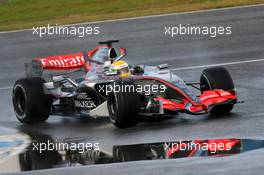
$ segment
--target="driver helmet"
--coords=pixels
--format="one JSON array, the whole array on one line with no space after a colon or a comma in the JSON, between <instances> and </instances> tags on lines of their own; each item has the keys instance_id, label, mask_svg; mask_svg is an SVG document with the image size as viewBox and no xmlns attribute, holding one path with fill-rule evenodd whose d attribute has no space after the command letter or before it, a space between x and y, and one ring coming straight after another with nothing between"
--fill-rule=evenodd
<instances>
[{"instance_id":1,"label":"driver helmet","mask_svg":"<svg viewBox=\"0 0 264 175\"><path fill-rule=\"evenodd\" d=\"M126 62L122 60L118 60L118 61L113 62L110 67L110 69L112 72L116 72L117 75L123 78L130 76L131 74L129 67L129 66Z\"/></svg>"}]
</instances>

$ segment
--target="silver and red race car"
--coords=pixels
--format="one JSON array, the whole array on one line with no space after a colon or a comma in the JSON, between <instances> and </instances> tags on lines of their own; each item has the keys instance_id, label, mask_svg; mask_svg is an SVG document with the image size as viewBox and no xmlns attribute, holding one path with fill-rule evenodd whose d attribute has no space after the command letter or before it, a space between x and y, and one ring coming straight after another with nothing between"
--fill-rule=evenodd
<instances>
[{"instance_id":1,"label":"silver and red race car","mask_svg":"<svg viewBox=\"0 0 264 175\"><path fill-rule=\"evenodd\" d=\"M121 47L119 57L113 46L111 46L119 40L101 41L97 47L89 52L33 59L31 63L26 63L26 73L27 77L16 81L13 88L13 104L15 113L18 120L23 123L31 123L44 122L51 115L86 116L96 117L109 116L110 120L116 127L123 128L135 125L139 120L140 116L150 117L155 116L163 117L180 113L186 113L195 115L208 113L215 114L223 114L231 111L233 107L237 102L237 97L232 79L228 71L222 67L214 67L203 70L201 76L199 83L188 83L183 80L172 72L166 69L168 66L164 64L153 66L140 65L132 66L122 60L126 54L126 50ZM198 89L199 93L192 92L191 88ZM74 77L74 75L81 72L82 76Z\"/></svg>"}]
</instances>

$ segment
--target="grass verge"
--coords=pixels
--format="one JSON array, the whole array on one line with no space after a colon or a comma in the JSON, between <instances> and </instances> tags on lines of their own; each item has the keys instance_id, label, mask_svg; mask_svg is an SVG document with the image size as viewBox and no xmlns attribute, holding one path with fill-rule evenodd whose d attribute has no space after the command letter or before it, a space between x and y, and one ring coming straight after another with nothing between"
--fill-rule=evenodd
<instances>
[{"instance_id":1,"label":"grass verge","mask_svg":"<svg viewBox=\"0 0 264 175\"><path fill-rule=\"evenodd\" d=\"M167 13L191 11L207 9L228 7L244 5L264 3L264 0L0 0L0 31L28 28L39 26L45 26L48 24L53 25L57 24L59 25L102 20L123 18L150 15Z\"/></svg>"}]
</instances>

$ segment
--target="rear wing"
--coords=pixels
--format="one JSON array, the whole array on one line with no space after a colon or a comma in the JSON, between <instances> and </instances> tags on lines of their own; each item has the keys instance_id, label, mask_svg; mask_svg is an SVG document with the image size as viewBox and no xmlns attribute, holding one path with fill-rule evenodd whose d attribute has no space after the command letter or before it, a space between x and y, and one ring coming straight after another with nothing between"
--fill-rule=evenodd
<instances>
[{"instance_id":1,"label":"rear wing","mask_svg":"<svg viewBox=\"0 0 264 175\"><path fill-rule=\"evenodd\" d=\"M26 63L25 65L26 73L27 77L37 77L41 76L44 70L59 71L71 70L78 69L84 67L85 61L83 55L83 53L78 53L74 54L70 54L57 56L52 56L44 58L37 58L33 59L30 63ZM90 55L90 53L88 53L86 54Z\"/></svg>"}]
</instances>

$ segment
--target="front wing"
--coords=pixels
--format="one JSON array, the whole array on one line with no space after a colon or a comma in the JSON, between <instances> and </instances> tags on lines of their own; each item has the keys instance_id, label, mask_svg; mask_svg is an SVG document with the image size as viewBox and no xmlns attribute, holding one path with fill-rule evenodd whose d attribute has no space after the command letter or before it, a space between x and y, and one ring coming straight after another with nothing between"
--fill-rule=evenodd
<instances>
[{"instance_id":1,"label":"front wing","mask_svg":"<svg viewBox=\"0 0 264 175\"><path fill-rule=\"evenodd\" d=\"M210 112L210 111L214 106L219 105L225 104L236 103L237 97L235 93L235 91L231 90L230 91L226 91L219 89L215 90L211 90L205 91L198 97L199 101L198 103L192 103L186 100L180 101L182 102L172 100L170 99L163 98L161 97L155 98L156 101L160 101L162 104L164 109L172 111L176 111L188 113L193 114L201 114Z\"/></svg>"}]
</instances>

